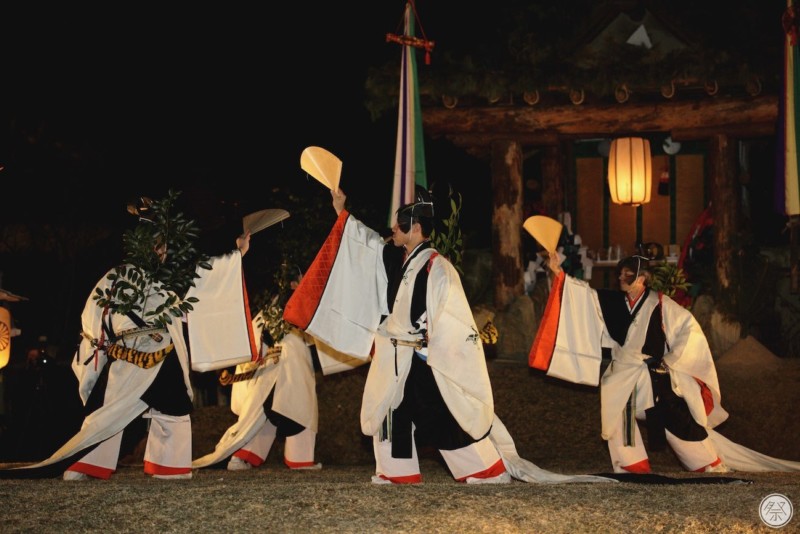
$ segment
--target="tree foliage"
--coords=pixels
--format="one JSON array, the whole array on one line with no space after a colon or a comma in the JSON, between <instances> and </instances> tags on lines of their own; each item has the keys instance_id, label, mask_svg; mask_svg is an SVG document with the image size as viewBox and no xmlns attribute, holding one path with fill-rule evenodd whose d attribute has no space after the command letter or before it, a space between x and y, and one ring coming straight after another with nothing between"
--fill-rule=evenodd
<instances>
[{"instance_id":1,"label":"tree foliage","mask_svg":"<svg viewBox=\"0 0 800 534\"><path fill-rule=\"evenodd\" d=\"M256 296L253 302L256 311L258 324L267 332L272 345L280 342L291 329L291 325L283 319L284 308L292 292L292 281L299 281L300 272L298 266L291 264L288 260L284 259L274 277L274 284L271 288L267 288Z\"/></svg>"},{"instance_id":2,"label":"tree foliage","mask_svg":"<svg viewBox=\"0 0 800 534\"><path fill-rule=\"evenodd\" d=\"M690 285L683 270L676 265L665 262L656 266L653 270L653 277L650 283L651 288L673 298L678 291L687 292Z\"/></svg>"},{"instance_id":3,"label":"tree foliage","mask_svg":"<svg viewBox=\"0 0 800 534\"><path fill-rule=\"evenodd\" d=\"M464 247L462 234L459 223L460 213L462 205L462 197L460 193L454 192L451 186L448 186L449 215L437 221L436 226L431 236L431 240L435 248L450 261L459 273L463 275L462 263Z\"/></svg>"},{"instance_id":4,"label":"tree foliage","mask_svg":"<svg viewBox=\"0 0 800 534\"><path fill-rule=\"evenodd\" d=\"M197 302L196 298L183 299L198 277L197 268L211 269L207 256L201 253L195 245L199 235L199 230L194 221L185 217L183 213L171 211L180 193L170 190L165 198L153 201L144 197L138 206L129 206L129 211L139 217L139 224L123 234L124 263L111 271L107 277L112 283L105 291L97 288L94 298L98 306L107 307L113 314L143 313L149 299L157 298L164 301L157 307L145 313L142 319L149 324L164 326L193 309L192 304Z\"/></svg>"}]
</instances>

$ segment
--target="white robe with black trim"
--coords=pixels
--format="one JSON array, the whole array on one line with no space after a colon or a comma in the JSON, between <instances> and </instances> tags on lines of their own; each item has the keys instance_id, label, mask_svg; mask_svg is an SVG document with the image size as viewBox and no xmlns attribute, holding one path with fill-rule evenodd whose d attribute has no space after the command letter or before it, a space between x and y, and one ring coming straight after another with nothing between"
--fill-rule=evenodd
<instances>
[{"instance_id":1,"label":"white robe with black trim","mask_svg":"<svg viewBox=\"0 0 800 534\"><path fill-rule=\"evenodd\" d=\"M420 336L409 334L417 329L410 321L410 309L414 283L419 269L429 269L426 296L428 340L427 360L441 394L449 410L462 429L476 440L489 433L511 475L526 482L607 482L612 480L599 477L562 475L546 471L519 457L510 435L494 413L493 397L482 344L458 274L450 262L429 247L410 259L390 314L386 299L388 283L382 252L386 242L379 235L343 210L326 242L286 306L283 318L340 351L357 357L369 354L374 342L374 352L362 398L361 425L364 434L373 436L378 434L389 411L398 407L403 399L404 386L410 370L414 348L402 345L392 346L391 338L414 342Z\"/></svg>"},{"instance_id":2,"label":"white robe with black trim","mask_svg":"<svg viewBox=\"0 0 800 534\"><path fill-rule=\"evenodd\" d=\"M270 393L274 390L272 410L313 431L318 432L318 408L316 390L316 382L310 350L301 333L292 331L286 334L279 344L282 349L277 362L272 359L257 369L252 378L233 383L231 395L231 409L238 417L237 422L227 429L213 451L193 461L192 468L202 468L224 460L243 447L258 433L268 420L263 406ZM244 373L250 371L256 363L247 363L238 365L235 373ZM260 339L263 323L256 318L253 322L254 333Z\"/></svg>"},{"instance_id":3,"label":"white robe with black trim","mask_svg":"<svg viewBox=\"0 0 800 534\"><path fill-rule=\"evenodd\" d=\"M65 459L120 432L134 419L145 411L148 407L141 397L154 381L163 361L148 369L123 361L112 361L110 367L103 405L86 417L79 432L48 458L40 462L19 469L44 467ZM82 401L86 402L108 358L104 350L95 348L85 336L76 353L72 366L79 381L79 391ZM212 270L198 269L199 278L195 280L196 287L190 292L199 299L212 300L219 290L219 280L228 280L231 271L238 272L241 280L241 254L236 251L227 255L211 259ZM189 378L189 356L180 320L173 318L172 323L167 325L167 333L160 342L145 336L138 338L135 349L145 352L154 352L173 343L176 354L167 357L179 357L188 394L192 399L192 390ZM102 339L103 308L99 307L93 297L96 292L94 288L86 303L81 318L83 332L96 340ZM239 351L243 345L250 345L251 333L246 328L233 331L221 332L217 343L226 340L233 351ZM224 299L229 314L239 314L245 319L241 324L248 324L247 316L249 312L244 305L243 286L227 288L241 294L238 299ZM115 332L120 332L136 326L127 316L111 313L111 322ZM148 299L141 316L154 309L163 302L164 298L156 297ZM103 290L110 286L111 282L105 275L95 287Z\"/></svg>"},{"instance_id":4,"label":"white robe with black trim","mask_svg":"<svg viewBox=\"0 0 800 534\"><path fill-rule=\"evenodd\" d=\"M609 334L602 313L597 293L587 282L573 278L561 272L557 275L529 357L531 367L547 371L548 375L576 383L601 386L601 407L602 435L605 440L619 424L628 401L633 393L636 412L643 411L654 406L652 386L648 368L644 361L648 356L641 353L652 313L659 304L659 293L651 291L629 326L624 344L620 345ZM663 360L669 369L673 392L686 401L693 419L707 431L721 459L731 468L743 471L800 470L800 463L768 457L727 440L712 429L727 419L729 414L721 407L721 396L716 370L706 338L699 324L691 313L667 296L662 296L662 318L667 347ZM611 349L612 361L600 379L600 368L603 346ZM705 400L698 380L708 387Z\"/></svg>"}]
</instances>

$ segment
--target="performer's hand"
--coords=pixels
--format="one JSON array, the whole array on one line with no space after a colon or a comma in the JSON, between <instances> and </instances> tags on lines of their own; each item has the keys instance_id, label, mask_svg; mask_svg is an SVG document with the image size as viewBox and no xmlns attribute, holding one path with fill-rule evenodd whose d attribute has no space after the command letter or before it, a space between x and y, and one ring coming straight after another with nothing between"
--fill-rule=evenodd
<instances>
[{"instance_id":1,"label":"performer's hand","mask_svg":"<svg viewBox=\"0 0 800 534\"><path fill-rule=\"evenodd\" d=\"M251 233L249 231L244 234L236 239L236 246L240 251L243 257L249 249Z\"/></svg>"},{"instance_id":2,"label":"performer's hand","mask_svg":"<svg viewBox=\"0 0 800 534\"><path fill-rule=\"evenodd\" d=\"M344 208L346 199L346 195L340 188L330 190L333 199L332 204L336 212L338 216Z\"/></svg>"},{"instance_id":3,"label":"performer's hand","mask_svg":"<svg viewBox=\"0 0 800 534\"><path fill-rule=\"evenodd\" d=\"M557 251L549 253L548 258L548 266L554 274L558 274L561 270L560 263L561 265L561 256Z\"/></svg>"}]
</instances>

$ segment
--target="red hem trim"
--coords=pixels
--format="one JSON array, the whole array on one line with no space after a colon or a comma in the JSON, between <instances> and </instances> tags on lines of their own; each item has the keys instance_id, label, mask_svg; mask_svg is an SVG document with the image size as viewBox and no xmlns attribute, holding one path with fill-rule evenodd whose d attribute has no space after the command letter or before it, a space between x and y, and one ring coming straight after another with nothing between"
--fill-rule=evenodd
<instances>
[{"instance_id":1,"label":"red hem trim","mask_svg":"<svg viewBox=\"0 0 800 534\"><path fill-rule=\"evenodd\" d=\"M380 474L379 477L385 480L388 480L394 484L417 484L422 482L422 475L420 474L411 475L396 477L391 477Z\"/></svg>"},{"instance_id":2,"label":"red hem trim","mask_svg":"<svg viewBox=\"0 0 800 534\"><path fill-rule=\"evenodd\" d=\"M115 472L115 469L110 469L90 464L80 462L76 462L70 466L67 470L82 473L91 477L105 480L110 479L111 475Z\"/></svg>"},{"instance_id":3,"label":"red hem trim","mask_svg":"<svg viewBox=\"0 0 800 534\"><path fill-rule=\"evenodd\" d=\"M507 471L501 458L497 462L488 468L482 471L457 479L456 480L460 482L464 482L468 478L476 478L480 479L493 478L498 476Z\"/></svg>"},{"instance_id":4,"label":"red hem trim","mask_svg":"<svg viewBox=\"0 0 800 534\"><path fill-rule=\"evenodd\" d=\"M233 454L233 456L238 458L249 463L255 467L259 467L265 460L255 454L249 451L242 449L240 449Z\"/></svg>"},{"instance_id":5,"label":"red hem trim","mask_svg":"<svg viewBox=\"0 0 800 534\"><path fill-rule=\"evenodd\" d=\"M651 467L647 458L641 461L627 466L621 466L626 471L632 473L643 474L647 474L651 473Z\"/></svg>"},{"instance_id":6,"label":"red hem trim","mask_svg":"<svg viewBox=\"0 0 800 534\"><path fill-rule=\"evenodd\" d=\"M164 466L147 461L144 461L144 473L151 475L175 475L191 473L192 469L191 467L174 467Z\"/></svg>"},{"instance_id":7,"label":"red hem trim","mask_svg":"<svg viewBox=\"0 0 800 534\"><path fill-rule=\"evenodd\" d=\"M709 464L693 471L694 472L700 473L705 472L706 469L715 467L721 464L722 460L718 457L716 460Z\"/></svg>"},{"instance_id":8,"label":"red hem trim","mask_svg":"<svg viewBox=\"0 0 800 534\"><path fill-rule=\"evenodd\" d=\"M286 466L293 469L306 467L310 467L315 465L315 461L301 462L294 462L284 458L284 462Z\"/></svg>"}]
</instances>

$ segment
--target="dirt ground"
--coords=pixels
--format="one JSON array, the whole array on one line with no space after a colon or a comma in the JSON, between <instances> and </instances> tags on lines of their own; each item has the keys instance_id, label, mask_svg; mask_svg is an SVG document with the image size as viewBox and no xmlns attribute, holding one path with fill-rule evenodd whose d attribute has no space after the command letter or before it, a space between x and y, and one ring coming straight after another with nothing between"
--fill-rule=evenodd
<instances>
[{"instance_id":1,"label":"dirt ground","mask_svg":"<svg viewBox=\"0 0 800 534\"><path fill-rule=\"evenodd\" d=\"M743 481L731 484L637 484L627 483L536 485L517 481L501 486L472 486L454 482L435 451L421 451L423 484L404 487L371 485L370 480L374 467L370 441L361 434L357 419L366 368L319 379L320 423L316 459L324 464L322 471L290 471L282 465L282 442L277 443L263 467L243 472L227 472L223 466L197 470L189 481L163 482L146 477L136 453L125 458L111 481L65 482L57 478L34 480L0 480L0 532L200 532L229 530L237 532L548 532L774 532L758 517L761 501L773 493L784 495L797 508L800 504L800 473L734 473L725 476ZM520 455L549 470L564 473L609 473L608 451L599 436L599 394L596 388L574 386L549 378L518 363L489 360L497 412L514 438ZM716 361L725 405L731 416L718 430L730 439L767 454L800 461L800 418L795 408L800 404L800 360L780 360L754 341L741 342ZM227 407L207 407L193 413L194 456L208 453L234 418ZM683 472L671 452L651 453L653 469L674 479L691 480L698 476ZM800 532L800 520L795 516L780 532Z\"/></svg>"},{"instance_id":2,"label":"dirt ground","mask_svg":"<svg viewBox=\"0 0 800 534\"><path fill-rule=\"evenodd\" d=\"M607 472L611 467L605 442L600 437L599 388L575 385L549 377L520 363L501 360L488 360L497 414L507 427L521 456L546 469L562 472ZM751 337L734 346L716 362L722 393L722 402L731 417L716 429L730 439L771 456L800 461L800 417L795 407L800 405L800 359L779 359ZM368 465L373 462L371 439L362 435L359 424L359 409L367 368L363 367L354 371L318 378L319 432L317 447L317 460L325 464ZM224 430L236 419L227 407L211 407L196 411L193 417L193 444L196 457L211 451ZM651 463L657 471L680 467L670 451L652 453ZM282 443L277 442L266 463L281 463ZM438 452L429 456L438 459Z\"/></svg>"}]
</instances>

